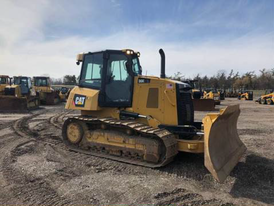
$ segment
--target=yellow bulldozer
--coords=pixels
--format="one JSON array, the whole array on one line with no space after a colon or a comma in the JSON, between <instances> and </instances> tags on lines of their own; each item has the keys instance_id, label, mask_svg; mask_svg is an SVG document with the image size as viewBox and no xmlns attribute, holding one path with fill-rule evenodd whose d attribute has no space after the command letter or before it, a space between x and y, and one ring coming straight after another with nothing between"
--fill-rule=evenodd
<instances>
[{"instance_id":1,"label":"yellow bulldozer","mask_svg":"<svg viewBox=\"0 0 274 206\"><path fill-rule=\"evenodd\" d=\"M212 99L203 99L203 93L201 87L201 86L198 81L199 80L187 80L182 82L189 84L192 90L191 91L192 95L192 99L194 108L194 111L211 111L215 110L215 101Z\"/></svg>"},{"instance_id":2,"label":"yellow bulldozer","mask_svg":"<svg viewBox=\"0 0 274 206\"><path fill-rule=\"evenodd\" d=\"M217 91L220 97L220 100L225 100L225 89L218 89Z\"/></svg>"},{"instance_id":3,"label":"yellow bulldozer","mask_svg":"<svg viewBox=\"0 0 274 206\"><path fill-rule=\"evenodd\" d=\"M71 89L67 87L62 86L59 90L59 97L61 102L66 102L69 95Z\"/></svg>"},{"instance_id":4,"label":"yellow bulldozer","mask_svg":"<svg viewBox=\"0 0 274 206\"><path fill-rule=\"evenodd\" d=\"M131 164L154 168L161 167L170 163L179 152L204 153L204 165L218 181L223 182L242 156L246 149L237 133L237 120L240 113L239 105L229 106L217 113L207 114L201 122L194 122L194 112L190 86L179 81L167 79L165 75L165 55L163 49L158 50L161 56L161 77L149 76L143 76L139 60L140 53L129 49L123 50L108 50L84 53L77 56L77 64L82 63L80 76L79 85L73 88L66 103L66 109L80 111L82 115L68 118L64 123L62 130L63 140L72 150Z\"/></svg>"},{"instance_id":5,"label":"yellow bulldozer","mask_svg":"<svg viewBox=\"0 0 274 206\"><path fill-rule=\"evenodd\" d=\"M253 91L243 90L241 90L238 95L238 99L241 100L253 100Z\"/></svg>"},{"instance_id":6,"label":"yellow bulldozer","mask_svg":"<svg viewBox=\"0 0 274 206\"><path fill-rule=\"evenodd\" d=\"M4 91L2 95L0 95L0 110L3 112L26 112L30 110L30 109L34 109L38 108L40 104L39 102L39 98L36 94L35 90L32 85L31 79L30 77L22 76L17 76L13 77L13 85L12 82L12 78L10 78L10 82L8 86L5 86Z\"/></svg>"},{"instance_id":7,"label":"yellow bulldozer","mask_svg":"<svg viewBox=\"0 0 274 206\"><path fill-rule=\"evenodd\" d=\"M9 85L9 76L5 75L0 75L0 95L3 95L4 93L5 87Z\"/></svg>"},{"instance_id":8,"label":"yellow bulldozer","mask_svg":"<svg viewBox=\"0 0 274 206\"><path fill-rule=\"evenodd\" d=\"M228 88L230 89L226 89L225 92L225 97L233 98L237 98L238 96L238 91L234 88Z\"/></svg>"},{"instance_id":9,"label":"yellow bulldozer","mask_svg":"<svg viewBox=\"0 0 274 206\"><path fill-rule=\"evenodd\" d=\"M49 77L41 76L35 76L34 78L33 76L34 86L35 90L38 92L41 104L48 105L54 105L59 103L60 101L59 93L52 88L50 82Z\"/></svg>"},{"instance_id":10,"label":"yellow bulldozer","mask_svg":"<svg viewBox=\"0 0 274 206\"><path fill-rule=\"evenodd\" d=\"M205 90L204 88L203 97L201 98L206 99L213 99L215 104L216 105L220 105L221 102L220 97L220 92L219 92L215 89L210 88L206 88Z\"/></svg>"},{"instance_id":11,"label":"yellow bulldozer","mask_svg":"<svg viewBox=\"0 0 274 206\"><path fill-rule=\"evenodd\" d=\"M263 95L257 100L255 101L258 102L260 104L264 104L273 105L274 103L274 89L270 90L266 90L264 95Z\"/></svg>"}]
</instances>

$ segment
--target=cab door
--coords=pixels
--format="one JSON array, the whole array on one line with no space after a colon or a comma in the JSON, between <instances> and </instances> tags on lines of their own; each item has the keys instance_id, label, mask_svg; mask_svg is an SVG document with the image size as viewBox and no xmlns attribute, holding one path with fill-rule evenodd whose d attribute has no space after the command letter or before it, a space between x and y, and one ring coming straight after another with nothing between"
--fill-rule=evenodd
<instances>
[{"instance_id":1,"label":"cab door","mask_svg":"<svg viewBox=\"0 0 274 206\"><path fill-rule=\"evenodd\" d=\"M127 67L128 61L130 61L129 57L125 54L121 52L115 52L113 53L109 53L106 64L106 68L104 90L104 106L109 107L131 107L132 105L133 82L133 80L134 76L128 72Z\"/></svg>"}]
</instances>

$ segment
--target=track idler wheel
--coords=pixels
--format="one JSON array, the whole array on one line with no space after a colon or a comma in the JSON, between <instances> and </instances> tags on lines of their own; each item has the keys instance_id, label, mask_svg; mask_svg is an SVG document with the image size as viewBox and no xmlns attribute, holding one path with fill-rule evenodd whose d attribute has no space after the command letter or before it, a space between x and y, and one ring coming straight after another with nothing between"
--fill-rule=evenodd
<instances>
[{"instance_id":1,"label":"track idler wheel","mask_svg":"<svg viewBox=\"0 0 274 206\"><path fill-rule=\"evenodd\" d=\"M63 139L65 142L67 144L76 146L77 145L82 141L84 134L85 130L85 126L84 123L80 122L76 120L71 119L67 119L64 123L62 130L62 133Z\"/></svg>"}]
</instances>

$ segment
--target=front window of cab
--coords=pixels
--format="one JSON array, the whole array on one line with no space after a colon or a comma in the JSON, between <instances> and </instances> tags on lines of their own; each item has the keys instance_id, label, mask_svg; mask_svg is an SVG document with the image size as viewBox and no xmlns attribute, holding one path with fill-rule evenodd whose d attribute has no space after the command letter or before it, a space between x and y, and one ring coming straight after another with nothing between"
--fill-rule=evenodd
<instances>
[{"instance_id":1,"label":"front window of cab","mask_svg":"<svg viewBox=\"0 0 274 206\"><path fill-rule=\"evenodd\" d=\"M34 81L34 85L37 86L48 86L48 79L43 77L39 78L35 78Z\"/></svg>"},{"instance_id":2,"label":"front window of cab","mask_svg":"<svg viewBox=\"0 0 274 206\"><path fill-rule=\"evenodd\" d=\"M29 87L31 84L31 80L29 78L25 77L14 77L14 84L17 85L23 85L27 87Z\"/></svg>"},{"instance_id":3,"label":"front window of cab","mask_svg":"<svg viewBox=\"0 0 274 206\"><path fill-rule=\"evenodd\" d=\"M89 87L97 89L100 89L101 87L102 78L103 60L103 54L101 53L95 54L97 53L93 54L87 54L85 55L82 69L81 76L80 80L79 85L85 87Z\"/></svg>"},{"instance_id":4,"label":"front window of cab","mask_svg":"<svg viewBox=\"0 0 274 206\"><path fill-rule=\"evenodd\" d=\"M133 71L136 76L139 75L143 74L142 73L141 68L139 61L139 59L138 58L133 56L132 61L132 67Z\"/></svg>"},{"instance_id":5,"label":"front window of cab","mask_svg":"<svg viewBox=\"0 0 274 206\"><path fill-rule=\"evenodd\" d=\"M0 77L0 84L7 84L8 82L6 77Z\"/></svg>"}]
</instances>

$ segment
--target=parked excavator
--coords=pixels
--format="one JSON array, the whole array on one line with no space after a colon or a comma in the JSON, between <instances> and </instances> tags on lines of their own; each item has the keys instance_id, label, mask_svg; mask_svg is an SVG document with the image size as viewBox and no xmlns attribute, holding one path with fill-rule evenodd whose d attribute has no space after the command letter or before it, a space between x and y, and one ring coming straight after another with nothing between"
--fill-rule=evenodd
<instances>
[{"instance_id":1,"label":"parked excavator","mask_svg":"<svg viewBox=\"0 0 274 206\"><path fill-rule=\"evenodd\" d=\"M206 99L202 98L203 96L202 88L198 80L187 80L182 82L189 84L190 85L192 89L191 91L192 95L192 99L194 108L194 111L211 111L215 110L215 103L214 99L209 99L211 98Z\"/></svg>"},{"instance_id":2,"label":"parked excavator","mask_svg":"<svg viewBox=\"0 0 274 206\"><path fill-rule=\"evenodd\" d=\"M59 93L52 88L50 82L49 77L41 76L35 76L34 78L33 76L34 86L35 90L38 92L41 104L48 105L54 105L59 103L60 101Z\"/></svg>"},{"instance_id":3,"label":"parked excavator","mask_svg":"<svg viewBox=\"0 0 274 206\"><path fill-rule=\"evenodd\" d=\"M179 152L204 153L204 165L219 182L224 182L226 178L242 156L246 149L237 132L237 120L240 113L239 105L229 106L217 113L211 113L206 115L201 122L194 122L194 112L191 94L191 89L188 84L166 78L165 73L165 55L163 49L159 50L161 57L161 73L160 77L142 75L142 71L139 60L140 53L129 49L123 50L108 50L84 53L77 56L77 64L82 63L80 76L79 85L73 88L66 103L66 109L80 111L81 115L68 118L63 125L62 132L63 140L71 150L131 164L154 168L161 167L170 163Z\"/></svg>"},{"instance_id":4,"label":"parked excavator","mask_svg":"<svg viewBox=\"0 0 274 206\"><path fill-rule=\"evenodd\" d=\"M241 90L238 95L238 99L241 100L253 100L253 91L245 90Z\"/></svg>"},{"instance_id":5,"label":"parked excavator","mask_svg":"<svg viewBox=\"0 0 274 206\"><path fill-rule=\"evenodd\" d=\"M0 75L0 95L3 95L4 93L5 87L9 85L9 76L5 75Z\"/></svg>"},{"instance_id":6,"label":"parked excavator","mask_svg":"<svg viewBox=\"0 0 274 206\"><path fill-rule=\"evenodd\" d=\"M264 95L263 95L257 100L255 101L258 102L260 104L264 104L273 105L274 103L274 89L269 90L271 89L267 90L266 90Z\"/></svg>"},{"instance_id":7,"label":"parked excavator","mask_svg":"<svg viewBox=\"0 0 274 206\"><path fill-rule=\"evenodd\" d=\"M14 77L13 78L13 85L12 82L12 78L8 78L10 79L10 81L9 85L4 88L4 92L0 97L0 110L4 112L26 112L32 109L34 109L38 108L40 104L39 102L39 98L36 94L35 90L32 85L31 79L30 77L22 76L16 76Z\"/></svg>"}]
</instances>

